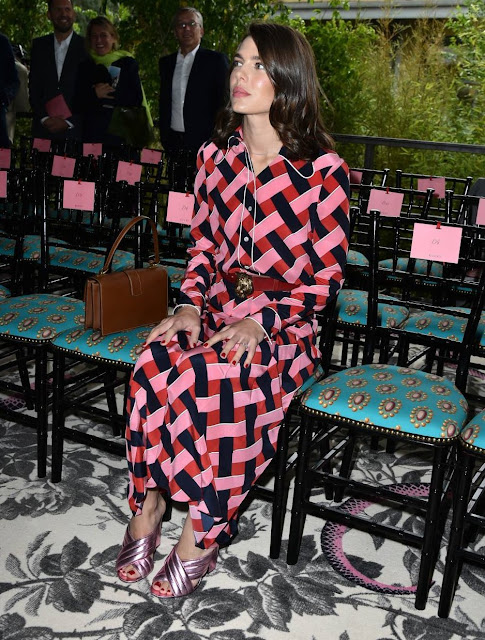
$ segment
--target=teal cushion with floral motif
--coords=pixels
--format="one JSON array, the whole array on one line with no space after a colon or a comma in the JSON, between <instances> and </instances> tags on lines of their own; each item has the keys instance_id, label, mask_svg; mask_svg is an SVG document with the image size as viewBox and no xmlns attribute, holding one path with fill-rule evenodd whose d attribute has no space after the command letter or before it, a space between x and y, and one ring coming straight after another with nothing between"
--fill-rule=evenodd
<instances>
[{"instance_id":1,"label":"teal cushion with floral motif","mask_svg":"<svg viewBox=\"0 0 485 640\"><path fill-rule=\"evenodd\" d=\"M428 271L427 272L428 261L421 259L415 259L414 273L418 274L427 275ZM443 277L443 264L432 261L429 275L439 277ZM407 271L408 265L408 259L404 258L397 258L397 268L401 271ZM387 259L378 262L379 266L386 269L392 269L392 259Z\"/></svg>"},{"instance_id":2,"label":"teal cushion with floral motif","mask_svg":"<svg viewBox=\"0 0 485 640\"><path fill-rule=\"evenodd\" d=\"M75 250L70 248L65 250L58 247L56 252L50 258L50 265L54 267L60 267L92 273L99 273L103 266L105 261L105 255L89 251ZM111 271L119 271L134 268L134 255L127 251L117 250L114 255L111 266Z\"/></svg>"},{"instance_id":3,"label":"teal cushion with floral motif","mask_svg":"<svg viewBox=\"0 0 485 640\"><path fill-rule=\"evenodd\" d=\"M473 417L463 428L460 434L460 438L461 442L466 449L470 449L476 452L480 452L485 454L485 411L482 411Z\"/></svg>"},{"instance_id":4,"label":"teal cushion with floral motif","mask_svg":"<svg viewBox=\"0 0 485 640\"><path fill-rule=\"evenodd\" d=\"M63 246L49 246L49 258L51 266L83 271L89 273L99 273L104 264L105 258L104 253L100 253L69 248L63 249ZM24 251L23 256L25 260L40 261L40 236L29 235L24 237ZM127 251L117 250L113 258L112 265L112 271L118 271L134 267L134 255ZM64 240L52 239L53 242L63 245L67 244ZM106 249L102 247L97 248L105 253Z\"/></svg>"},{"instance_id":5,"label":"teal cushion with floral motif","mask_svg":"<svg viewBox=\"0 0 485 640\"><path fill-rule=\"evenodd\" d=\"M143 344L154 325L149 325L122 332L115 333L102 336L100 331L79 327L59 334L52 343L53 347L72 354L79 354L96 361L124 363L130 366L134 364L143 350Z\"/></svg>"},{"instance_id":6,"label":"teal cushion with floral motif","mask_svg":"<svg viewBox=\"0 0 485 640\"><path fill-rule=\"evenodd\" d=\"M344 323L361 325L365 326L367 322L367 315L368 293L357 289L343 289L340 293L337 301L338 321ZM378 308L378 317L380 326L393 327L400 327L409 315L409 310L404 306L379 303ZM387 296L382 296L392 301L397 299Z\"/></svg>"},{"instance_id":7,"label":"teal cushion with floral motif","mask_svg":"<svg viewBox=\"0 0 485 640\"><path fill-rule=\"evenodd\" d=\"M175 289L180 289L182 280L183 281L185 273L185 267L179 267L171 265L164 264L163 266L166 268L168 276L170 280L171 287Z\"/></svg>"},{"instance_id":8,"label":"teal cushion with floral motif","mask_svg":"<svg viewBox=\"0 0 485 640\"><path fill-rule=\"evenodd\" d=\"M41 248L40 236L36 235L25 235L23 243L23 259L25 260L40 261L40 246ZM58 250L60 248L56 246L51 246L49 249L49 254L51 258ZM60 244L68 244L64 241L56 238L52 238L51 241Z\"/></svg>"},{"instance_id":9,"label":"teal cushion with floral motif","mask_svg":"<svg viewBox=\"0 0 485 640\"><path fill-rule=\"evenodd\" d=\"M451 381L446 378L414 369L382 364L371 364L345 370L332 375L318 382L305 392L301 400L302 409L310 414L332 416L335 421L344 423L349 421L356 422L362 427L383 433L392 433L408 438L425 441L450 440L457 438L467 418L468 404L463 396Z\"/></svg>"},{"instance_id":10,"label":"teal cushion with floral motif","mask_svg":"<svg viewBox=\"0 0 485 640\"><path fill-rule=\"evenodd\" d=\"M350 249L349 250L347 256L347 264L359 267L369 267L369 260L365 255L360 252Z\"/></svg>"},{"instance_id":11,"label":"teal cushion with floral motif","mask_svg":"<svg viewBox=\"0 0 485 640\"><path fill-rule=\"evenodd\" d=\"M11 338L26 341L43 342L51 340L59 333L68 329L84 325L84 303L78 299L47 294L33 294L10 298L0 301L0 335L6 335Z\"/></svg>"},{"instance_id":12,"label":"teal cushion with floral motif","mask_svg":"<svg viewBox=\"0 0 485 640\"><path fill-rule=\"evenodd\" d=\"M439 312L426 311L422 311L414 314L406 321L404 326L407 331L436 337L437 336L456 342L462 342L467 322L467 318ZM476 340L483 341L485 328L485 315L483 313L478 325ZM468 314L470 309L459 307L455 308Z\"/></svg>"},{"instance_id":13,"label":"teal cushion with floral motif","mask_svg":"<svg viewBox=\"0 0 485 640\"><path fill-rule=\"evenodd\" d=\"M0 238L0 255L11 257L13 257L16 244L16 239L4 236Z\"/></svg>"}]
</instances>

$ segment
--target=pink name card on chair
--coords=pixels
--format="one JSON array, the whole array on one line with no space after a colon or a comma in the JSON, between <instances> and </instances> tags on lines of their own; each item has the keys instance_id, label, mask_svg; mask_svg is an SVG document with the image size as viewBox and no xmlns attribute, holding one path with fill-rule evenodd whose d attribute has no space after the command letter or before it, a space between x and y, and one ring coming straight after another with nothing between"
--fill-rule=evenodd
<instances>
[{"instance_id":1,"label":"pink name card on chair","mask_svg":"<svg viewBox=\"0 0 485 640\"><path fill-rule=\"evenodd\" d=\"M10 169L11 163L11 149L7 148L1 148L0 151L0 169Z\"/></svg>"},{"instance_id":2,"label":"pink name card on chair","mask_svg":"<svg viewBox=\"0 0 485 640\"><path fill-rule=\"evenodd\" d=\"M444 177L432 177L428 178L419 178L417 181L417 188L421 191L425 191L430 188L434 189L434 197L441 199L445 199L445 192L446 186Z\"/></svg>"},{"instance_id":3,"label":"pink name card on chair","mask_svg":"<svg viewBox=\"0 0 485 640\"><path fill-rule=\"evenodd\" d=\"M93 182L87 182L75 180L64 180L63 201L63 208L90 211L94 211L95 183Z\"/></svg>"},{"instance_id":4,"label":"pink name card on chair","mask_svg":"<svg viewBox=\"0 0 485 640\"><path fill-rule=\"evenodd\" d=\"M414 225L410 257L413 258L452 263L458 263L459 257L462 234L462 228L439 225L417 223Z\"/></svg>"},{"instance_id":5,"label":"pink name card on chair","mask_svg":"<svg viewBox=\"0 0 485 640\"><path fill-rule=\"evenodd\" d=\"M485 225L485 198L480 198L478 205L476 221L477 226L478 225Z\"/></svg>"},{"instance_id":6,"label":"pink name card on chair","mask_svg":"<svg viewBox=\"0 0 485 640\"><path fill-rule=\"evenodd\" d=\"M51 148L51 142L49 139L35 138L34 137L32 145L32 149L36 149L41 152L50 152Z\"/></svg>"},{"instance_id":7,"label":"pink name card on chair","mask_svg":"<svg viewBox=\"0 0 485 640\"><path fill-rule=\"evenodd\" d=\"M389 192L386 190L371 189L369 197L367 212L368 213L373 210L376 210L380 212L382 216L391 217L399 217L400 215L404 197L403 193Z\"/></svg>"},{"instance_id":8,"label":"pink name card on chair","mask_svg":"<svg viewBox=\"0 0 485 640\"><path fill-rule=\"evenodd\" d=\"M7 171L0 171L0 198L6 198L7 196Z\"/></svg>"},{"instance_id":9,"label":"pink name card on chair","mask_svg":"<svg viewBox=\"0 0 485 640\"><path fill-rule=\"evenodd\" d=\"M51 175L68 178L73 178L75 168L76 160L73 158L63 156L55 155L53 160Z\"/></svg>"},{"instance_id":10,"label":"pink name card on chair","mask_svg":"<svg viewBox=\"0 0 485 640\"><path fill-rule=\"evenodd\" d=\"M96 158L102 155L102 143L83 143L83 156L87 156L92 155Z\"/></svg>"},{"instance_id":11,"label":"pink name card on chair","mask_svg":"<svg viewBox=\"0 0 485 640\"><path fill-rule=\"evenodd\" d=\"M161 161L162 157L162 152L156 150L144 148L141 152L141 162L148 164L157 164Z\"/></svg>"},{"instance_id":12,"label":"pink name card on chair","mask_svg":"<svg viewBox=\"0 0 485 640\"><path fill-rule=\"evenodd\" d=\"M193 194L170 191L168 198L168 204L167 208L166 221L189 225L190 226L194 210L195 198Z\"/></svg>"},{"instance_id":13,"label":"pink name card on chair","mask_svg":"<svg viewBox=\"0 0 485 640\"><path fill-rule=\"evenodd\" d=\"M351 169L350 172L349 179L351 184L361 184L363 176L363 172Z\"/></svg>"},{"instance_id":14,"label":"pink name card on chair","mask_svg":"<svg viewBox=\"0 0 485 640\"><path fill-rule=\"evenodd\" d=\"M133 186L136 182L140 182L141 180L142 165L123 161L119 161L118 164L116 176L116 181L120 181L124 180Z\"/></svg>"}]
</instances>

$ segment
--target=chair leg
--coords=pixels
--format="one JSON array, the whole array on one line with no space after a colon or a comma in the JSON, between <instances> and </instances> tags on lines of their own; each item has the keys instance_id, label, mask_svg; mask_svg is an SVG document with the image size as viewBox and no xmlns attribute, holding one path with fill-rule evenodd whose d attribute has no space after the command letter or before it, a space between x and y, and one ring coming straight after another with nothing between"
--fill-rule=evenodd
<instances>
[{"instance_id":1,"label":"chair leg","mask_svg":"<svg viewBox=\"0 0 485 640\"><path fill-rule=\"evenodd\" d=\"M415 602L415 607L420 610L424 609L426 604L435 564L439 552L440 532L440 525L443 520L440 516L441 507L443 502L443 493L444 481L447 467L448 447L437 447L434 452L433 467L428 500L428 506L426 515L420 566Z\"/></svg>"},{"instance_id":2,"label":"chair leg","mask_svg":"<svg viewBox=\"0 0 485 640\"><path fill-rule=\"evenodd\" d=\"M306 477L309 464L310 452L310 445L312 433L312 427L311 420L303 414L298 449L298 459L296 469L295 483L289 539L287 558L287 563L291 565L298 561L302 538L305 519L305 512L303 508L307 490L306 485Z\"/></svg>"},{"instance_id":3,"label":"chair leg","mask_svg":"<svg viewBox=\"0 0 485 640\"><path fill-rule=\"evenodd\" d=\"M30 379L28 373L27 363L27 358L25 349L21 347L16 353L16 358L20 381L24 394L25 403L28 410L33 410L34 408L35 399L33 397L32 390L30 384Z\"/></svg>"},{"instance_id":4,"label":"chair leg","mask_svg":"<svg viewBox=\"0 0 485 640\"><path fill-rule=\"evenodd\" d=\"M47 451L47 431L48 413L47 390L47 347L43 345L37 347L35 358L35 399L37 419L37 453L38 477L42 478L46 476Z\"/></svg>"},{"instance_id":5,"label":"chair leg","mask_svg":"<svg viewBox=\"0 0 485 640\"><path fill-rule=\"evenodd\" d=\"M473 476L475 461L472 456L464 454L455 472L456 489L453 501L453 515L441 591L438 613L439 617L448 618L463 562L459 552L463 546L465 526L465 520L468 502Z\"/></svg>"},{"instance_id":6,"label":"chair leg","mask_svg":"<svg viewBox=\"0 0 485 640\"><path fill-rule=\"evenodd\" d=\"M349 479L351 473L356 441L356 437L352 430L349 433L348 441L345 447L339 471L339 476ZM334 498L335 502L340 502L344 499L345 487L343 486L337 486L334 491ZM376 442L376 448L378 443Z\"/></svg>"},{"instance_id":7,"label":"chair leg","mask_svg":"<svg viewBox=\"0 0 485 640\"><path fill-rule=\"evenodd\" d=\"M65 419L63 405L65 381L64 376L66 357L60 352L55 351L53 362L53 414L52 437L52 475L51 479L53 483L61 482L62 474L63 452L63 431Z\"/></svg>"},{"instance_id":8,"label":"chair leg","mask_svg":"<svg viewBox=\"0 0 485 640\"><path fill-rule=\"evenodd\" d=\"M275 473L274 481L272 513L271 539L270 546L270 558L275 559L279 558L281 546L282 534L287 499L286 472L290 426L285 420L282 424L279 431L276 454L274 459Z\"/></svg>"}]
</instances>

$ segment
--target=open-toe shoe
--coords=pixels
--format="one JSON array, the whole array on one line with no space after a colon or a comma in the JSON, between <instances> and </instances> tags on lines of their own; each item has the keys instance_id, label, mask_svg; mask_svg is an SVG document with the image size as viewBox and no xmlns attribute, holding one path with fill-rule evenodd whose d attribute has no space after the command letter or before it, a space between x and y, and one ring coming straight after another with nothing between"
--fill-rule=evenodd
<instances>
[{"instance_id":1,"label":"open-toe shoe","mask_svg":"<svg viewBox=\"0 0 485 640\"><path fill-rule=\"evenodd\" d=\"M133 539L130 533L128 525L126 530L121 549L116 560L116 568L119 579L125 582L136 582L144 578L153 570L154 562L153 556L161 541L161 524L159 523L149 535L137 540ZM133 578L127 577L123 575L121 570L131 565L133 568L129 573L133 575Z\"/></svg>"},{"instance_id":2,"label":"open-toe shoe","mask_svg":"<svg viewBox=\"0 0 485 640\"><path fill-rule=\"evenodd\" d=\"M152 594L160 598L180 597L191 594L199 585L204 576L214 570L217 562L219 547L216 545L211 547L208 553L196 559L190 560L181 560L177 552L177 544L167 557L162 567L155 577L152 583L151 590ZM154 590L154 584L157 582L168 582L172 591L168 593L164 593ZM194 587L193 581L198 581Z\"/></svg>"}]
</instances>

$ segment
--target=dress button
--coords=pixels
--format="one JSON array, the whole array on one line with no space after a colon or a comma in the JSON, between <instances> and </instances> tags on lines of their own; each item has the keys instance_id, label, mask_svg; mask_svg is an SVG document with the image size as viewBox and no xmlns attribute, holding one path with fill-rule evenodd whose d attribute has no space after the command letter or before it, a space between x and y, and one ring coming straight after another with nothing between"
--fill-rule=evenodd
<instances>
[{"instance_id":1,"label":"dress button","mask_svg":"<svg viewBox=\"0 0 485 640\"><path fill-rule=\"evenodd\" d=\"M249 241L249 237L247 236L246 236L243 238L244 242L248 242Z\"/></svg>"},{"instance_id":2,"label":"dress button","mask_svg":"<svg viewBox=\"0 0 485 640\"><path fill-rule=\"evenodd\" d=\"M248 206L248 211L251 212L252 212L252 206Z\"/></svg>"}]
</instances>

